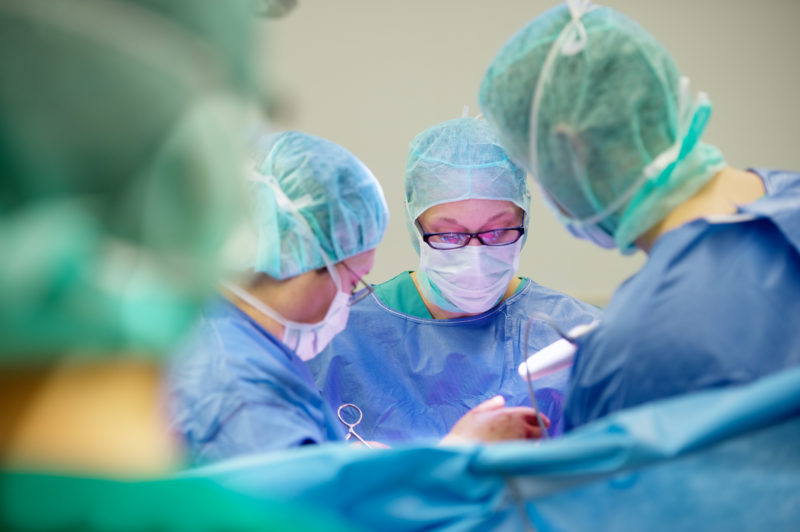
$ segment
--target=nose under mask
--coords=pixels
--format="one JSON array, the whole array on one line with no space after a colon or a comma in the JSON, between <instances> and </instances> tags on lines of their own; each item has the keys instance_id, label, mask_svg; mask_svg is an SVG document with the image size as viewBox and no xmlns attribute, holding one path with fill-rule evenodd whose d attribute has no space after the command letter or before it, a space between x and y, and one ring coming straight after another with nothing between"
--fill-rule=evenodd
<instances>
[{"instance_id":1,"label":"nose under mask","mask_svg":"<svg viewBox=\"0 0 800 532\"><path fill-rule=\"evenodd\" d=\"M420 236L420 273L418 277L418 283L423 294L429 301L446 311L476 314L487 311L500 302L519 265L519 258L522 240L506 246L470 246L449 250L436 250L424 243Z\"/></svg>"}]
</instances>

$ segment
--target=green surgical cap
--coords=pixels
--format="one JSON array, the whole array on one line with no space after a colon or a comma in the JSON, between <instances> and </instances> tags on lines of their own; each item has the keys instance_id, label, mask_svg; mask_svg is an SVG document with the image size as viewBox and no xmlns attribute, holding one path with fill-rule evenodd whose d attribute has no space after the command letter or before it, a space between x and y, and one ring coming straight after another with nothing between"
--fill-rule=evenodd
<instances>
[{"instance_id":1,"label":"green surgical cap","mask_svg":"<svg viewBox=\"0 0 800 532\"><path fill-rule=\"evenodd\" d=\"M596 225L612 236L623 253L633 251L633 241L687 199L696 193L725 163L718 149L699 141L710 114L710 104L703 93L693 100L689 95L688 78L682 78L672 58L658 42L634 21L615 11L585 2L571 2L543 13L511 38L493 61L482 82L479 99L484 114L513 158L533 175L566 224Z\"/></svg>"},{"instance_id":2,"label":"green surgical cap","mask_svg":"<svg viewBox=\"0 0 800 532\"><path fill-rule=\"evenodd\" d=\"M473 118L460 118L437 124L418 134L410 144L404 179L407 227L415 250L419 253L419 245L415 221L426 210L436 205L470 199L507 200L524 210L526 228L529 220L530 195L524 171L511 161L494 132L485 121Z\"/></svg>"},{"instance_id":3,"label":"green surgical cap","mask_svg":"<svg viewBox=\"0 0 800 532\"><path fill-rule=\"evenodd\" d=\"M242 172L241 146L244 112L252 87L247 65L252 7L249 1L167 0L65 2L24 0L0 2L0 250L0 351L3 363L44 362L65 352L162 354L181 335L219 277L218 252L235 220L240 194L232 184Z\"/></svg>"},{"instance_id":4,"label":"green surgical cap","mask_svg":"<svg viewBox=\"0 0 800 532\"><path fill-rule=\"evenodd\" d=\"M286 132L269 137L263 145L263 156L253 172L253 230L256 239L255 258L244 261L246 267L278 279L285 279L325 266L326 260L335 263L377 247L385 234L389 217L388 209L381 186L373 174L359 159L339 145L321 138L297 132Z\"/></svg>"}]
</instances>

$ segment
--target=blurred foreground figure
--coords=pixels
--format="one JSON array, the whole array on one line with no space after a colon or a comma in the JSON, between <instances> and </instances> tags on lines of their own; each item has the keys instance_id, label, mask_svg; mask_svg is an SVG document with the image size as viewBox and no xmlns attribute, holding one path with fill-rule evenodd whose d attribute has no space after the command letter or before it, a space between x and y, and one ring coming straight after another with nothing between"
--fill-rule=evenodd
<instances>
[{"instance_id":1,"label":"blurred foreground figure","mask_svg":"<svg viewBox=\"0 0 800 532\"><path fill-rule=\"evenodd\" d=\"M640 248L649 255L645 266L619 288L604 313L599 327L579 342L566 409L567 429L623 408L700 389L746 383L800 363L800 340L795 332L800 305L800 174L769 170L741 170L727 166L719 150L701 139L712 109L706 94L691 95L688 78L682 77L668 52L638 24L616 11L583 2L568 2L537 17L509 41L492 63L481 85L480 102L488 121L495 127L509 153L534 176L557 217L575 236L628 253Z\"/></svg>"},{"instance_id":2,"label":"blurred foreground figure","mask_svg":"<svg viewBox=\"0 0 800 532\"><path fill-rule=\"evenodd\" d=\"M237 175L241 172L240 139L252 87L248 69L252 7L250 1L0 1L0 249L0 368L0 448L4 465L0 480L0 526L3 530L50 529L87 530L248 530L296 527L298 515L256 504L203 480L153 480L135 483L134 478L158 478L181 463L180 452L167 435L160 405L161 356L183 332L219 274L217 256L238 211Z\"/></svg>"}]
</instances>

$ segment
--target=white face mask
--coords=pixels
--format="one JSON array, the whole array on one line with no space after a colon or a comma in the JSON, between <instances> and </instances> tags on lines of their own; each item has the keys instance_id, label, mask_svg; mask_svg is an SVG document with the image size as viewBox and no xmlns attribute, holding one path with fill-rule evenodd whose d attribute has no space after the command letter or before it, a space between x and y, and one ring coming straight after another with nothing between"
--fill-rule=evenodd
<instances>
[{"instance_id":1,"label":"white face mask","mask_svg":"<svg viewBox=\"0 0 800 532\"><path fill-rule=\"evenodd\" d=\"M542 190L542 198L547 207L553 212L559 221L568 231L574 237L588 241L606 249L612 249L616 247L616 243L613 236L603 230L600 226L590 223L581 222L568 217L562 213L561 209L555 204L546 191ZM596 221L601 221L601 218Z\"/></svg>"},{"instance_id":2,"label":"white face mask","mask_svg":"<svg viewBox=\"0 0 800 532\"><path fill-rule=\"evenodd\" d=\"M296 352L303 361L311 360L323 350L338 333L345 329L349 316L349 303L350 295L338 290L323 320L315 324L307 324L292 322L287 320L283 322L285 329L282 341Z\"/></svg>"},{"instance_id":3,"label":"white face mask","mask_svg":"<svg viewBox=\"0 0 800 532\"><path fill-rule=\"evenodd\" d=\"M449 250L437 250L432 248L420 238L420 273L418 283L425 297L440 308L447 311L477 314L492 308L501 300L518 268L522 240L506 246L470 246Z\"/></svg>"},{"instance_id":4,"label":"white face mask","mask_svg":"<svg viewBox=\"0 0 800 532\"><path fill-rule=\"evenodd\" d=\"M607 249L613 249L617 247L616 242L613 237L607 233L601 228L595 225L583 225L570 222L566 222L564 225L571 235L577 238L591 242L600 247Z\"/></svg>"},{"instance_id":5,"label":"white face mask","mask_svg":"<svg viewBox=\"0 0 800 532\"><path fill-rule=\"evenodd\" d=\"M240 287L229 283L223 285L231 292L257 310L284 326L284 332L281 341L294 351L304 361L311 360L323 350L335 336L345 328L349 317L349 305L350 295L341 291L341 281L334 267L330 266L328 268L337 290L336 294L324 318L316 323L304 323L296 322L286 319L265 303Z\"/></svg>"}]
</instances>

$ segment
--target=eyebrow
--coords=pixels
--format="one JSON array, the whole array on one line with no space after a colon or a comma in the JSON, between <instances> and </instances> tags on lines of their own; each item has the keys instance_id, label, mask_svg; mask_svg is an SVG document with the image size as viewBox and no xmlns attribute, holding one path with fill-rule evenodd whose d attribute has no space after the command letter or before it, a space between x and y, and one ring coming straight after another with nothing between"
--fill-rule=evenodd
<instances>
[{"instance_id":1,"label":"eyebrow","mask_svg":"<svg viewBox=\"0 0 800 532\"><path fill-rule=\"evenodd\" d=\"M516 213L512 212L503 212L495 215L485 221L484 225L489 223L504 216L515 216ZM466 229L464 225L463 225L458 221L448 217L435 220L435 222L441 223L444 222L450 223L459 227Z\"/></svg>"}]
</instances>

